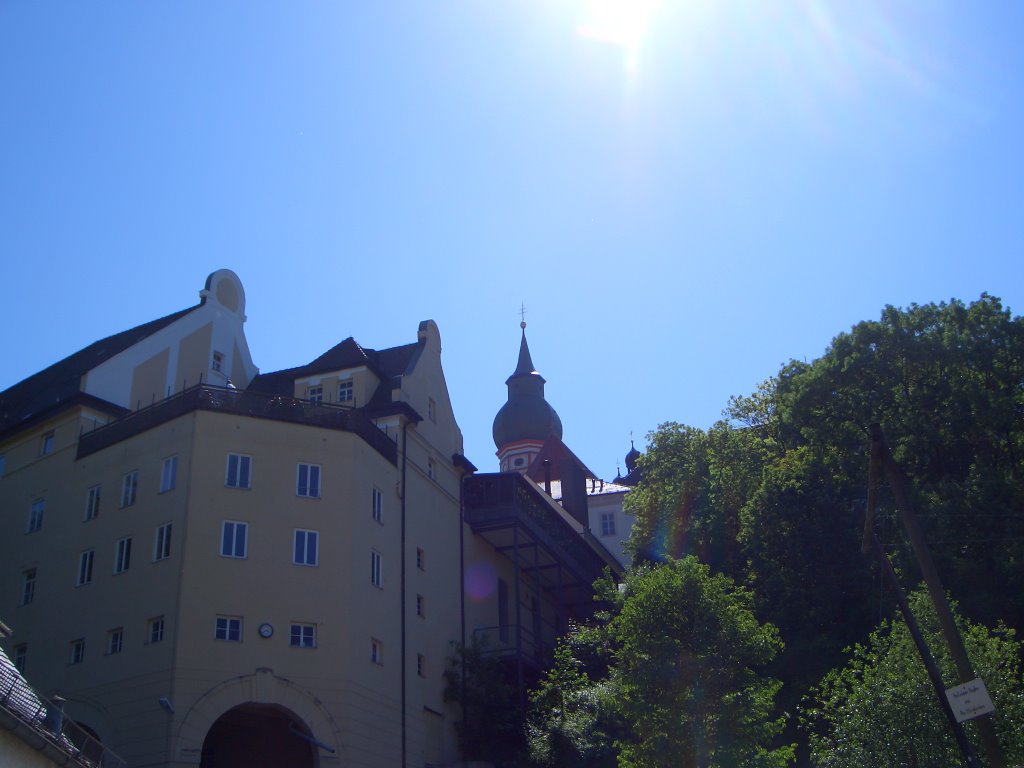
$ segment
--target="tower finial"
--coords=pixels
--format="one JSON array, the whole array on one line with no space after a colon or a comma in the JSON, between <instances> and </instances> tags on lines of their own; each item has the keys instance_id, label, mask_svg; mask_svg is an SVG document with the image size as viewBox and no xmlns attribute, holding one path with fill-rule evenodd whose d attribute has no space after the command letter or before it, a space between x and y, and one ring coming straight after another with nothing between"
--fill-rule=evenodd
<instances>
[{"instance_id":1,"label":"tower finial","mask_svg":"<svg viewBox=\"0 0 1024 768\"><path fill-rule=\"evenodd\" d=\"M525 330L526 326L525 317L525 304L521 303L520 313L521 315L521 321L520 325L521 329Z\"/></svg>"}]
</instances>

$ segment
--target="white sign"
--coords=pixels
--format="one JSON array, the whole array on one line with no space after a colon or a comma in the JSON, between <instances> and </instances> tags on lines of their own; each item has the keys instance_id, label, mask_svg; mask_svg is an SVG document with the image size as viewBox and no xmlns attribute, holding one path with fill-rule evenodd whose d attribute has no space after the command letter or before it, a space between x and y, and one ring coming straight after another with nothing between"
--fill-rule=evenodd
<instances>
[{"instance_id":1,"label":"white sign","mask_svg":"<svg viewBox=\"0 0 1024 768\"><path fill-rule=\"evenodd\" d=\"M995 708L984 684L980 677L945 691L948 700L953 713L959 723L984 715L995 710Z\"/></svg>"}]
</instances>

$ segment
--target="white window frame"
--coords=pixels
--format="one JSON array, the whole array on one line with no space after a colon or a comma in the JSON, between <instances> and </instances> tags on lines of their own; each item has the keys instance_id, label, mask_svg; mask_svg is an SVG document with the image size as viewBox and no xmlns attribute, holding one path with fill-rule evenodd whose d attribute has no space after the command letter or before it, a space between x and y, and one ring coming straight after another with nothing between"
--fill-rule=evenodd
<instances>
[{"instance_id":1,"label":"white window frame","mask_svg":"<svg viewBox=\"0 0 1024 768\"><path fill-rule=\"evenodd\" d=\"M338 403L345 403L353 401L354 397L354 388L352 379L344 379L338 381Z\"/></svg>"},{"instance_id":2,"label":"white window frame","mask_svg":"<svg viewBox=\"0 0 1024 768\"><path fill-rule=\"evenodd\" d=\"M22 571L21 586L19 600L19 605L23 606L31 604L34 600L35 588L37 577L37 568L30 568Z\"/></svg>"},{"instance_id":3,"label":"white window frame","mask_svg":"<svg viewBox=\"0 0 1024 768\"><path fill-rule=\"evenodd\" d=\"M45 511L45 499L37 499L32 502L26 526L26 533L32 533L41 529L43 524L43 519Z\"/></svg>"},{"instance_id":4,"label":"white window frame","mask_svg":"<svg viewBox=\"0 0 1024 768\"><path fill-rule=\"evenodd\" d=\"M321 494L321 489L322 467L318 464L299 462L296 468L296 495L301 497L312 498L320 498Z\"/></svg>"},{"instance_id":5,"label":"white window frame","mask_svg":"<svg viewBox=\"0 0 1024 768\"><path fill-rule=\"evenodd\" d=\"M217 615L215 622L215 630L214 639L227 642L241 642L242 638L243 625L243 621L242 617L235 616Z\"/></svg>"},{"instance_id":6,"label":"white window frame","mask_svg":"<svg viewBox=\"0 0 1024 768\"><path fill-rule=\"evenodd\" d=\"M69 649L69 664L73 665L83 663L85 656L85 638L78 638L71 641Z\"/></svg>"},{"instance_id":7,"label":"white window frame","mask_svg":"<svg viewBox=\"0 0 1024 768\"><path fill-rule=\"evenodd\" d=\"M316 624L296 623L290 624L289 647L311 649L317 647L316 628Z\"/></svg>"},{"instance_id":8,"label":"white window frame","mask_svg":"<svg viewBox=\"0 0 1024 768\"><path fill-rule=\"evenodd\" d=\"M173 530L173 525L170 521L161 525L156 528L154 538L153 561L156 562L169 558L171 550L171 538Z\"/></svg>"},{"instance_id":9,"label":"white window frame","mask_svg":"<svg viewBox=\"0 0 1024 768\"><path fill-rule=\"evenodd\" d=\"M114 575L126 572L130 568L131 556L132 536L126 536L117 540L115 547L115 552Z\"/></svg>"},{"instance_id":10,"label":"white window frame","mask_svg":"<svg viewBox=\"0 0 1024 768\"><path fill-rule=\"evenodd\" d=\"M372 519L378 523L383 524L383 493L378 487L373 487L372 492Z\"/></svg>"},{"instance_id":11,"label":"white window frame","mask_svg":"<svg viewBox=\"0 0 1024 768\"><path fill-rule=\"evenodd\" d=\"M252 455L233 453L228 453L226 459L225 482L226 487L240 489L251 489L252 485ZM235 461L234 471L232 471L232 461Z\"/></svg>"},{"instance_id":12,"label":"white window frame","mask_svg":"<svg viewBox=\"0 0 1024 768\"><path fill-rule=\"evenodd\" d=\"M612 536L616 534L616 516L614 512L603 512L600 519L601 531L601 536Z\"/></svg>"},{"instance_id":13,"label":"white window frame","mask_svg":"<svg viewBox=\"0 0 1024 768\"><path fill-rule=\"evenodd\" d=\"M122 479L121 508L125 508L134 505L137 499L138 481L139 473L137 469L125 474Z\"/></svg>"},{"instance_id":14,"label":"white window frame","mask_svg":"<svg viewBox=\"0 0 1024 768\"><path fill-rule=\"evenodd\" d=\"M382 556L380 552L376 550L371 550L371 584L378 588L383 588L382 577Z\"/></svg>"},{"instance_id":15,"label":"white window frame","mask_svg":"<svg viewBox=\"0 0 1024 768\"><path fill-rule=\"evenodd\" d=\"M146 644L152 644L162 642L164 638L165 624L164 615L149 618L146 623Z\"/></svg>"},{"instance_id":16,"label":"white window frame","mask_svg":"<svg viewBox=\"0 0 1024 768\"><path fill-rule=\"evenodd\" d=\"M178 456L174 455L164 459L162 464L160 488L159 493L165 493L173 490L176 486L176 478L178 462Z\"/></svg>"},{"instance_id":17,"label":"white window frame","mask_svg":"<svg viewBox=\"0 0 1024 768\"><path fill-rule=\"evenodd\" d=\"M219 372L223 372L224 354L218 351L213 351L212 355L211 368L214 371Z\"/></svg>"},{"instance_id":18,"label":"white window frame","mask_svg":"<svg viewBox=\"0 0 1024 768\"><path fill-rule=\"evenodd\" d=\"M87 500L84 518L85 521L96 519L100 513L101 493L101 484L97 484L89 488L87 492Z\"/></svg>"},{"instance_id":19,"label":"white window frame","mask_svg":"<svg viewBox=\"0 0 1024 768\"><path fill-rule=\"evenodd\" d=\"M315 567L319 565L319 532L311 529L293 529L293 564L308 567Z\"/></svg>"},{"instance_id":20,"label":"white window frame","mask_svg":"<svg viewBox=\"0 0 1024 768\"><path fill-rule=\"evenodd\" d=\"M247 537L248 523L240 521L228 520L223 520L220 548L220 555L225 558L240 559L247 559ZM238 553L238 545L241 540L241 554ZM230 547L226 546L229 542L229 529L230 531Z\"/></svg>"},{"instance_id":21,"label":"white window frame","mask_svg":"<svg viewBox=\"0 0 1024 768\"><path fill-rule=\"evenodd\" d=\"M107 655L113 655L121 653L123 650L124 632L123 627L119 627L107 631L107 638L106 651Z\"/></svg>"},{"instance_id":22,"label":"white window frame","mask_svg":"<svg viewBox=\"0 0 1024 768\"><path fill-rule=\"evenodd\" d=\"M77 577L76 578L76 586L85 586L93 582L95 555L95 549L89 549L80 553Z\"/></svg>"},{"instance_id":23,"label":"white window frame","mask_svg":"<svg viewBox=\"0 0 1024 768\"><path fill-rule=\"evenodd\" d=\"M307 395L306 399L312 402L323 402L323 388L322 384L317 384L315 385L307 385Z\"/></svg>"}]
</instances>

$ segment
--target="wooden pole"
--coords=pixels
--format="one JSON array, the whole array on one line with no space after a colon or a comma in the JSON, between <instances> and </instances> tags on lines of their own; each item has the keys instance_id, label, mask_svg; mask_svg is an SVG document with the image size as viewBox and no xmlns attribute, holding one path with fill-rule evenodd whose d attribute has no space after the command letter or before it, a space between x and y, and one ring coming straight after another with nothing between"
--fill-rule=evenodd
<instances>
[{"instance_id":1,"label":"wooden pole","mask_svg":"<svg viewBox=\"0 0 1024 768\"><path fill-rule=\"evenodd\" d=\"M977 676L970 662L959 631L956 626L948 600L926 541L917 521L913 506L906 489L905 479L902 470L893 458L887 446L880 426L876 423L871 425L872 454L878 457L894 495L895 500L938 617L939 624L957 669L961 682L968 682ZM991 768L1005 768L1005 763L990 716L986 714L975 720Z\"/></svg>"}]
</instances>

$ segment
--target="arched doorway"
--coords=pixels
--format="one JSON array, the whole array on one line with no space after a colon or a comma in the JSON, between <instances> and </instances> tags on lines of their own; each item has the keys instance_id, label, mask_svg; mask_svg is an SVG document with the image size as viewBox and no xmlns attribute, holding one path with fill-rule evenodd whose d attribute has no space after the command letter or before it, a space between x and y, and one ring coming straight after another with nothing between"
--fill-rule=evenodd
<instances>
[{"instance_id":1,"label":"arched doorway","mask_svg":"<svg viewBox=\"0 0 1024 768\"><path fill-rule=\"evenodd\" d=\"M291 768L317 768L320 762L316 748L306 737L310 735L307 726L293 713L281 706L270 704L246 703L232 708L218 718L207 733L202 747L201 768L277 768L282 765Z\"/></svg>"}]
</instances>

